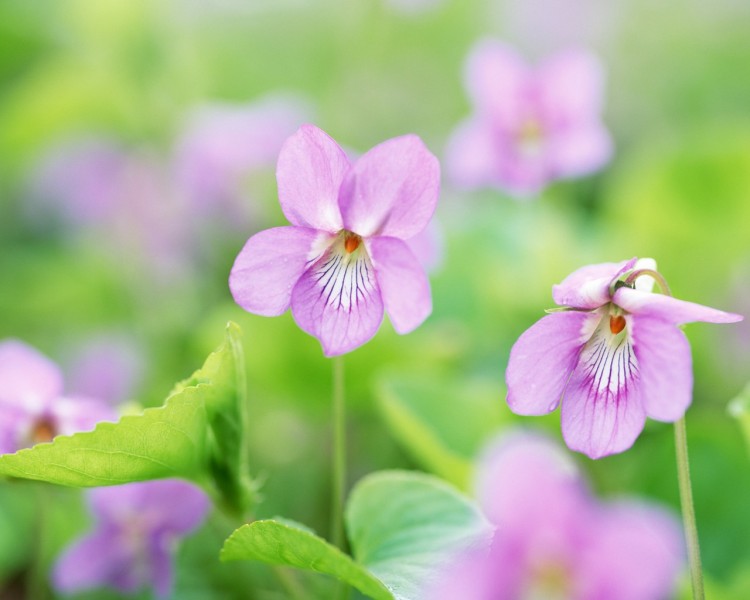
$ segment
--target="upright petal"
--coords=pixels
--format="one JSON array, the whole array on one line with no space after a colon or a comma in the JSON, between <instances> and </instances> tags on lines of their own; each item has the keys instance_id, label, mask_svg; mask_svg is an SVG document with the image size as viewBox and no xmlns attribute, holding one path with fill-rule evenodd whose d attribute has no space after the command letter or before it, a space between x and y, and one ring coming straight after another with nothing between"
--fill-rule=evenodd
<instances>
[{"instance_id":1,"label":"upright petal","mask_svg":"<svg viewBox=\"0 0 750 600\"><path fill-rule=\"evenodd\" d=\"M613 301L619 306L630 312L639 316L652 317L677 325L691 322L730 323L741 321L743 316L727 312L660 294L622 287L613 295Z\"/></svg>"},{"instance_id":2,"label":"upright petal","mask_svg":"<svg viewBox=\"0 0 750 600\"><path fill-rule=\"evenodd\" d=\"M17 407L29 412L40 412L55 398L62 392L63 386L62 372L56 364L32 347L20 341L11 339L0 343L0 403Z\"/></svg>"},{"instance_id":3,"label":"upright petal","mask_svg":"<svg viewBox=\"0 0 750 600\"><path fill-rule=\"evenodd\" d=\"M593 536L588 545L580 550L578 559L580 572L577 578L581 585L578 597L584 600L649 600L672 597L680 573L684 567L684 544L678 521L673 515L656 507L629 501L620 501L615 504L601 507L597 514L591 515Z\"/></svg>"},{"instance_id":4,"label":"upright petal","mask_svg":"<svg viewBox=\"0 0 750 600\"><path fill-rule=\"evenodd\" d=\"M63 593L72 593L105 586L113 586L125 592L133 592L135 586L131 584L124 585L117 580L120 573L130 571L133 567L134 557L130 549L119 538L121 531L104 527L82 538L67 548L57 560L52 573L53 588Z\"/></svg>"},{"instance_id":5,"label":"upright petal","mask_svg":"<svg viewBox=\"0 0 750 600\"><path fill-rule=\"evenodd\" d=\"M350 164L346 154L334 140L320 129L312 125L304 125L285 142L279 155L277 166L278 194L282 210L289 221L294 225L316 229L334 233L341 229L342 223L338 202L339 189Z\"/></svg>"},{"instance_id":6,"label":"upright petal","mask_svg":"<svg viewBox=\"0 0 750 600\"><path fill-rule=\"evenodd\" d=\"M416 135L407 135L388 140L374 147L359 158L347 174L342 185L339 200L345 228L364 237L381 235L407 239L421 232L427 225L435 210L440 186L440 169L437 159Z\"/></svg>"},{"instance_id":7,"label":"upright petal","mask_svg":"<svg viewBox=\"0 0 750 600\"><path fill-rule=\"evenodd\" d=\"M528 108L528 90L531 79L531 74L521 58L509 47L495 39L484 39L477 43L472 49L467 61L465 73L466 85L473 102L479 113L490 118L495 123L503 127L514 127L520 122Z\"/></svg>"},{"instance_id":8,"label":"upright petal","mask_svg":"<svg viewBox=\"0 0 750 600\"><path fill-rule=\"evenodd\" d=\"M617 276L633 267L636 263L637 258L618 263L603 263L586 266L575 271L564 279L560 284L553 286L552 293L555 303L562 306L568 306L583 309L594 309L610 302L609 287L611 283Z\"/></svg>"},{"instance_id":9,"label":"upright petal","mask_svg":"<svg viewBox=\"0 0 750 600\"><path fill-rule=\"evenodd\" d=\"M303 274L293 289L291 303L293 317L302 330L318 338L326 356L339 355L350 351L363 344L374 336L382 321L384 309L380 291L373 266L366 254L366 250L362 246L351 255L339 249L330 250L312 267Z\"/></svg>"},{"instance_id":10,"label":"upright petal","mask_svg":"<svg viewBox=\"0 0 750 600\"><path fill-rule=\"evenodd\" d=\"M562 403L562 432L567 445L572 449L585 453L592 459L623 451L631 446L644 427L646 416L639 378L639 364L627 331L614 336L609 334L609 321L598 328L580 355L579 361L568 383Z\"/></svg>"},{"instance_id":11,"label":"upright petal","mask_svg":"<svg viewBox=\"0 0 750 600\"><path fill-rule=\"evenodd\" d=\"M579 50L570 50L556 55L541 65L536 74L536 82L539 87L542 105L546 121L551 122L553 126L567 126L597 120L602 108L605 77L602 65L593 54Z\"/></svg>"},{"instance_id":12,"label":"upright petal","mask_svg":"<svg viewBox=\"0 0 750 600\"><path fill-rule=\"evenodd\" d=\"M632 334L634 341L634 349L639 365L642 397L647 415L656 420L673 422L683 417L692 400L693 380L691 350L685 334L675 326L655 318L638 316L633 318Z\"/></svg>"},{"instance_id":13,"label":"upright petal","mask_svg":"<svg viewBox=\"0 0 750 600\"><path fill-rule=\"evenodd\" d=\"M414 255L426 271L429 273L439 268L443 261L444 247L443 234L436 219L433 219L423 231L415 236L405 241Z\"/></svg>"},{"instance_id":14,"label":"upright petal","mask_svg":"<svg viewBox=\"0 0 750 600\"><path fill-rule=\"evenodd\" d=\"M277 316L289 309L293 287L309 264L310 254L316 240L320 234L316 230L299 227L277 227L260 232L250 238L238 255L232 268L229 279L229 287L236 302L247 311L266 316Z\"/></svg>"},{"instance_id":15,"label":"upright petal","mask_svg":"<svg viewBox=\"0 0 750 600\"><path fill-rule=\"evenodd\" d=\"M592 173L607 163L612 154L612 140L607 130L600 123L593 123L570 130L551 135L548 141L548 159L550 163L550 169L556 176L565 177L575 177Z\"/></svg>"},{"instance_id":16,"label":"upright petal","mask_svg":"<svg viewBox=\"0 0 750 600\"><path fill-rule=\"evenodd\" d=\"M380 237L369 240L367 244L386 311L396 331L400 334L408 333L416 328L428 317L432 310L432 305L429 281L422 266L404 241L388 237Z\"/></svg>"},{"instance_id":17,"label":"upright petal","mask_svg":"<svg viewBox=\"0 0 750 600\"><path fill-rule=\"evenodd\" d=\"M445 159L449 178L453 184L461 188L472 189L488 186L496 183L498 179L500 149L495 139L496 134L488 121L474 118L461 123L453 133L448 143Z\"/></svg>"},{"instance_id":18,"label":"upright petal","mask_svg":"<svg viewBox=\"0 0 750 600\"><path fill-rule=\"evenodd\" d=\"M97 488L88 492L88 499L92 512L103 522L124 523L133 518L142 519L147 522L152 532L183 534L190 532L201 524L210 509L210 501L204 492L194 484L178 479L154 480L156 481L137 482L116 486ZM175 504L175 498L180 498L180 502Z\"/></svg>"},{"instance_id":19,"label":"upright petal","mask_svg":"<svg viewBox=\"0 0 750 600\"><path fill-rule=\"evenodd\" d=\"M550 314L544 317L523 333L511 349L510 357L506 371L506 382L508 391L507 402L513 412L524 415L542 415L552 411L558 406L567 382L578 360L578 356L585 341L584 330L590 319L600 317L588 313L573 311Z\"/></svg>"}]
</instances>

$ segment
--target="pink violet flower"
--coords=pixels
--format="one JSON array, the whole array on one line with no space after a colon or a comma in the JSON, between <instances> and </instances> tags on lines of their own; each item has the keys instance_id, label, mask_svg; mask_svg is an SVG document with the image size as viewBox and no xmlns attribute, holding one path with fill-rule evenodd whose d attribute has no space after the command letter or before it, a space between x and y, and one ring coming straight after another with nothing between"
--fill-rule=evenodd
<instances>
[{"instance_id":1,"label":"pink violet flower","mask_svg":"<svg viewBox=\"0 0 750 600\"><path fill-rule=\"evenodd\" d=\"M173 167L178 187L186 194L199 213L208 214L220 212L234 214L232 222L245 220L239 211L243 180L260 171L271 171L284 141L306 121L312 110L304 100L292 96L274 95L246 104L231 104L213 103L197 107L187 117L184 129L175 144Z\"/></svg>"},{"instance_id":2,"label":"pink violet flower","mask_svg":"<svg viewBox=\"0 0 750 600\"><path fill-rule=\"evenodd\" d=\"M513 412L523 415L544 415L562 405L562 434L568 446L594 459L629 449L643 429L646 417L661 421L674 422L682 417L691 402L693 381L691 352L687 338L678 326L690 322L730 323L740 321L743 317L650 291L655 281L651 274L660 278L653 259L634 259L627 261L586 266L574 272L553 288L553 299L564 310L547 315L522 334L512 348L506 372L507 402Z\"/></svg>"},{"instance_id":3,"label":"pink violet flower","mask_svg":"<svg viewBox=\"0 0 750 600\"><path fill-rule=\"evenodd\" d=\"M509 47L496 40L486 39L476 44L469 56L466 67L466 83L475 113L459 126L449 141L446 160L450 177L458 185L465 188L494 187L520 197L536 194L549 183L557 179L583 176L597 170L610 159L613 144L600 118L604 88L603 70L596 57L582 50L570 50L554 55L533 70Z\"/></svg>"},{"instance_id":4,"label":"pink violet flower","mask_svg":"<svg viewBox=\"0 0 750 600\"><path fill-rule=\"evenodd\" d=\"M191 483L175 479L167 479L88 490L88 503L95 520L94 529L67 547L55 563L52 578L55 589L66 594L102 587L111 587L125 593L132 593L151 586L159 598L170 597L174 580L172 560L177 541L199 527L210 510L210 501L203 491Z\"/></svg>"},{"instance_id":5,"label":"pink violet flower","mask_svg":"<svg viewBox=\"0 0 750 600\"><path fill-rule=\"evenodd\" d=\"M593 496L572 462L555 444L541 436L516 433L491 444L478 468L477 491L479 502L495 530L490 549L470 549L442 569L442 574L425 597L434 600L659 600L670 596L684 563L684 546L678 521L670 512L642 501L620 499L604 503Z\"/></svg>"},{"instance_id":6,"label":"pink violet flower","mask_svg":"<svg viewBox=\"0 0 750 600\"><path fill-rule=\"evenodd\" d=\"M63 395L63 375L56 364L33 348L17 340L5 340L0 343L0 446L0 454L11 453L38 443L49 442L57 435L70 435L74 433L93 429L99 421L116 421L118 415L107 403L97 399Z\"/></svg>"},{"instance_id":7,"label":"pink violet flower","mask_svg":"<svg viewBox=\"0 0 750 600\"><path fill-rule=\"evenodd\" d=\"M439 163L415 134L394 138L377 145L352 163L338 144L319 128L306 124L285 142L278 159L277 176L280 205L291 226L272 228L252 236L240 252L230 273L229 284L234 300L247 311L266 316L279 316L291 306L292 314L299 327L319 340L327 357L348 352L373 338L386 310L396 331L402 335L413 330L427 318L432 308L429 282L420 262L406 243L424 230L433 215L439 194Z\"/></svg>"}]
</instances>

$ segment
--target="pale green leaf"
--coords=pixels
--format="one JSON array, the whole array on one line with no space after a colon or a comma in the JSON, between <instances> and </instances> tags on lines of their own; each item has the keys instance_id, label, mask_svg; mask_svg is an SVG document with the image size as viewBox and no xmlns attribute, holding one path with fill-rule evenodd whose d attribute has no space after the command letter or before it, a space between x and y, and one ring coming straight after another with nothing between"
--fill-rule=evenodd
<instances>
[{"instance_id":1,"label":"pale green leaf","mask_svg":"<svg viewBox=\"0 0 750 600\"><path fill-rule=\"evenodd\" d=\"M297 527L290 521L263 520L246 525L238 529L227 539L221 552L221 561L246 560L255 560L274 565L288 566L329 575L352 586L371 598L378 600L394 600L392 596L380 581L360 565L354 562L350 557L302 526Z\"/></svg>"}]
</instances>

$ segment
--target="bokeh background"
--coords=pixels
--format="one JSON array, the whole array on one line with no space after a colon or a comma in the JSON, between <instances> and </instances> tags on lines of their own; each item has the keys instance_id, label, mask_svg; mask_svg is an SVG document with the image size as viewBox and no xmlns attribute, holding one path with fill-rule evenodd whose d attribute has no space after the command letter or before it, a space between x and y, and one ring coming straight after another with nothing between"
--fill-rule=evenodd
<instances>
[{"instance_id":1,"label":"bokeh background","mask_svg":"<svg viewBox=\"0 0 750 600\"><path fill-rule=\"evenodd\" d=\"M742 0L599 1L595 0L245 0L129 0L0 1L0 339L15 337L30 343L63 366L71 390L107 396L122 406L160 404L175 382L189 375L222 340L225 323L233 319L243 328L251 404L253 476L263 483L256 517L284 515L324 533L328 530L331 366L315 340L298 330L289 314L272 320L247 314L233 303L226 282L234 257L252 232L285 223L276 199L274 164L280 143L303 122L315 122L354 154L392 136L414 132L441 158L452 128L471 111L462 82L462 64L474 41L486 35L505 40L533 61L572 45L596 52L607 68L606 122L616 140L613 161L595 176L553 184L537 198L518 201L495 190L458 192L445 180L436 220L441 257L432 270L434 313L416 333L398 337L387 322L373 341L346 357L350 482L384 467L430 470L470 490L470 461L488 438L511 426L543 428L559 439L559 414L533 419L512 416L504 403L504 370L513 341L552 305L550 287L580 265L652 255L678 297L750 315L750 4ZM750 462L741 430L726 407L750 379L750 322L733 326L688 325L695 363L695 395L688 422L694 493L705 568L713 598L750 598ZM50 598L46 573L61 547L88 527L80 491L16 482L0 482L0 599ZM218 513L179 549L176 598L288 598L274 571L262 565L218 563L218 549L235 524ZM650 422L630 452L597 461L575 456L600 496L644 496L679 510L671 426ZM291 575L313 591L320 583L315 576ZM85 598L118 598L104 591L81 595Z\"/></svg>"}]
</instances>

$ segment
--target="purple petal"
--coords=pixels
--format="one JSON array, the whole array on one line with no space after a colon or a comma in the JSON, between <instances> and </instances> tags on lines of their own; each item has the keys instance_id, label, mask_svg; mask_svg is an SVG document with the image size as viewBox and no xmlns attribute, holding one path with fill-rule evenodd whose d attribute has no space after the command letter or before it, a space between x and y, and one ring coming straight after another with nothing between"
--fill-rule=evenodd
<instances>
[{"instance_id":1,"label":"purple petal","mask_svg":"<svg viewBox=\"0 0 750 600\"><path fill-rule=\"evenodd\" d=\"M208 497L200 488L189 482L177 479L165 479L94 489L89 492L88 499L93 513L104 523L126 523L134 517L148 524L149 531L184 535L198 527L204 520L211 506Z\"/></svg>"},{"instance_id":2,"label":"purple petal","mask_svg":"<svg viewBox=\"0 0 750 600\"><path fill-rule=\"evenodd\" d=\"M640 316L632 319L633 325L634 350L638 361L643 401L648 416L654 419L670 422L676 421L683 416L691 402L693 382L691 350L687 339L683 332L675 326L660 320Z\"/></svg>"},{"instance_id":3,"label":"purple petal","mask_svg":"<svg viewBox=\"0 0 750 600\"><path fill-rule=\"evenodd\" d=\"M426 271L429 273L439 268L443 260L443 235L441 230L438 226L436 219L432 219L427 227L420 233L413 237L405 241L414 255Z\"/></svg>"},{"instance_id":4,"label":"purple petal","mask_svg":"<svg viewBox=\"0 0 750 600\"><path fill-rule=\"evenodd\" d=\"M339 200L345 228L364 237L379 235L408 239L420 233L428 224L435 210L440 186L440 170L438 160L425 146L418 136L407 135L388 140L374 147L357 160L344 179Z\"/></svg>"},{"instance_id":5,"label":"purple petal","mask_svg":"<svg viewBox=\"0 0 750 600\"><path fill-rule=\"evenodd\" d=\"M71 435L75 433L93 430L98 423L103 421L114 422L118 420L118 414L108 403L98 400L76 397L59 397L49 408L50 415L56 426L56 433L60 435Z\"/></svg>"},{"instance_id":6,"label":"purple petal","mask_svg":"<svg viewBox=\"0 0 750 600\"><path fill-rule=\"evenodd\" d=\"M150 577L155 593L158 598L168 598L171 594L174 584L173 553L171 536L166 536L162 535L153 537L150 541L149 548L149 563Z\"/></svg>"},{"instance_id":7,"label":"purple petal","mask_svg":"<svg viewBox=\"0 0 750 600\"><path fill-rule=\"evenodd\" d=\"M62 372L56 364L32 347L20 341L11 339L0 343L0 403L18 407L29 412L40 412L62 392L63 385Z\"/></svg>"},{"instance_id":8,"label":"purple petal","mask_svg":"<svg viewBox=\"0 0 750 600\"><path fill-rule=\"evenodd\" d=\"M599 317L584 312L570 311L550 314L544 317L523 333L511 349L510 357L506 371L506 382L508 391L507 402L513 413L525 415L543 415L557 408L569 377L575 366L581 349L586 340L582 333L590 319Z\"/></svg>"},{"instance_id":9,"label":"purple petal","mask_svg":"<svg viewBox=\"0 0 750 600\"><path fill-rule=\"evenodd\" d=\"M397 333L406 334L418 327L432 312L432 304L429 281L422 266L405 242L396 238L378 237L368 241L367 246L370 253L386 311Z\"/></svg>"},{"instance_id":10,"label":"purple petal","mask_svg":"<svg viewBox=\"0 0 750 600\"><path fill-rule=\"evenodd\" d=\"M593 459L629 449L645 425L646 414L638 377L638 364L631 341L626 337L616 342L598 331L582 351L579 361L566 388L562 406L562 433L568 447L586 454Z\"/></svg>"},{"instance_id":11,"label":"purple petal","mask_svg":"<svg viewBox=\"0 0 750 600\"><path fill-rule=\"evenodd\" d=\"M597 122L570 130L551 135L548 141L548 159L550 163L550 170L556 175L562 177L575 177L594 172L608 162L612 154L612 140L607 130Z\"/></svg>"},{"instance_id":12,"label":"purple petal","mask_svg":"<svg viewBox=\"0 0 750 600\"><path fill-rule=\"evenodd\" d=\"M552 293L555 303L562 306L567 306L584 309L594 309L610 302L609 288L611 283L617 276L633 267L636 263L636 258L618 263L604 263L586 266L575 271L564 279L560 284L553 286Z\"/></svg>"},{"instance_id":13,"label":"purple petal","mask_svg":"<svg viewBox=\"0 0 750 600\"><path fill-rule=\"evenodd\" d=\"M20 407L0 404L0 454L8 454L13 453L25 446L25 438L28 432L33 426L34 416L19 408Z\"/></svg>"},{"instance_id":14,"label":"purple petal","mask_svg":"<svg viewBox=\"0 0 750 600\"><path fill-rule=\"evenodd\" d=\"M289 221L294 225L335 233L343 227L338 201L340 187L344 177L350 166L349 161L345 153L333 139L320 129L312 125L304 125L284 143L278 158L277 169L278 194L282 210Z\"/></svg>"},{"instance_id":15,"label":"purple petal","mask_svg":"<svg viewBox=\"0 0 750 600\"><path fill-rule=\"evenodd\" d=\"M678 577L684 567L684 545L679 524L673 515L663 510L633 502L621 501L615 504L602 507L597 514L591 515L593 538L580 554L578 579L581 600L648 600L671 597L675 590Z\"/></svg>"},{"instance_id":16,"label":"purple petal","mask_svg":"<svg viewBox=\"0 0 750 600\"><path fill-rule=\"evenodd\" d=\"M52 573L52 581L55 589L63 593L71 593L104 586L114 586L123 591L128 592L137 590L137 582L130 579L124 579L122 575L132 570L135 558L130 548L122 543L119 530L111 528L104 528L82 538L67 548L57 560Z\"/></svg>"},{"instance_id":17,"label":"purple petal","mask_svg":"<svg viewBox=\"0 0 750 600\"><path fill-rule=\"evenodd\" d=\"M498 157L499 149L495 140L496 133L487 121L479 119L473 119L460 124L451 136L446 149L446 163L449 177L453 184L461 188L472 189L493 185L497 185L498 181L500 157Z\"/></svg>"},{"instance_id":18,"label":"purple petal","mask_svg":"<svg viewBox=\"0 0 750 600\"><path fill-rule=\"evenodd\" d=\"M374 336L382 321L384 310L380 291L373 267L361 248L358 257L337 251L330 251L311 268L302 275L292 292L292 314L300 328L317 338L321 343L326 357L346 353L363 344Z\"/></svg>"},{"instance_id":19,"label":"purple petal","mask_svg":"<svg viewBox=\"0 0 750 600\"><path fill-rule=\"evenodd\" d=\"M288 226L265 230L251 237L237 256L229 277L229 287L236 302L247 311L266 316L277 316L283 313L289 308L293 288L308 265L312 248L320 233L312 229Z\"/></svg>"},{"instance_id":20,"label":"purple petal","mask_svg":"<svg viewBox=\"0 0 750 600\"><path fill-rule=\"evenodd\" d=\"M613 301L619 306L631 313L641 316L650 316L675 325L698 321L714 323L734 323L742 320L743 316L726 312L661 294L657 294L630 288L622 287L614 294Z\"/></svg>"},{"instance_id":21,"label":"purple petal","mask_svg":"<svg viewBox=\"0 0 750 600\"><path fill-rule=\"evenodd\" d=\"M595 55L582 51L571 50L556 55L540 66L536 73L536 82L539 87L541 99L546 121L554 126L570 127L597 120L602 109L605 75L601 64Z\"/></svg>"},{"instance_id":22,"label":"purple petal","mask_svg":"<svg viewBox=\"0 0 750 600\"><path fill-rule=\"evenodd\" d=\"M478 500L485 514L505 536L511 536L517 532L528 537L541 525L548 525L549 521L540 522L542 514L556 521L565 521L570 510L576 510L585 488L574 463L558 446L544 436L523 432L518 432L501 437L486 448L478 464L476 488ZM555 505L550 505L549 498L555 498Z\"/></svg>"},{"instance_id":23,"label":"purple petal","mask_svg":"<svg viewBox=\"0 0 750 600\"><path fill-rule=\"evenodd\" d=\"M477 43L472 49L467 62L465 75L467 88L479 113L490 118L493 123L500 126L512 128L520 123L528 106L528 96L531 74L522 60L512 49L498 41L490 39L486 39Z\"/></svg>"}]
</instances>

